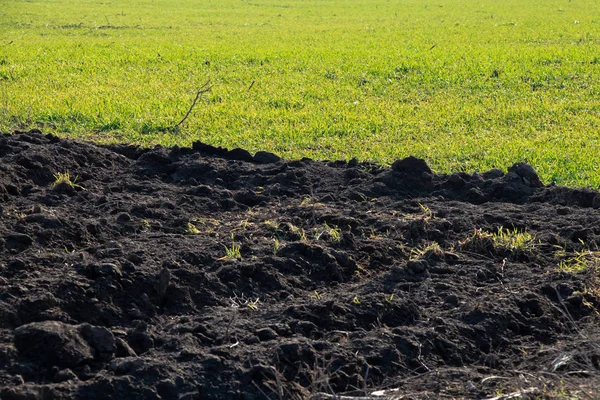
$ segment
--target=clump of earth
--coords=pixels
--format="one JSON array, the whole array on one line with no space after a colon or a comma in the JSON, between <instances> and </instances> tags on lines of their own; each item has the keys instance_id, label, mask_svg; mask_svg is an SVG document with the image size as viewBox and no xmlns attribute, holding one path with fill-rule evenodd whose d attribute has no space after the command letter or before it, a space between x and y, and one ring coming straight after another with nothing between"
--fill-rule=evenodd
<instances>
[{"instance_id":1,"label":"clump of earth","mask_svg":"<svg viewBox=\"0 0 600 400\"><path fill-rule=\"evenodd\" d=\"M593 190L544 185L532 166L522 163L481 173L436 174L422 160L411 157L394 162L389 168L365 162L284 160L271 153L224 149L197 142L190 148L139 148L127 145L103 146L68 140L30 130L0 137L0 399L318 399L557 398L566 393L577 398L594 398L600 391L600 282L600 194Z\"/></svg>"}]
</instances>

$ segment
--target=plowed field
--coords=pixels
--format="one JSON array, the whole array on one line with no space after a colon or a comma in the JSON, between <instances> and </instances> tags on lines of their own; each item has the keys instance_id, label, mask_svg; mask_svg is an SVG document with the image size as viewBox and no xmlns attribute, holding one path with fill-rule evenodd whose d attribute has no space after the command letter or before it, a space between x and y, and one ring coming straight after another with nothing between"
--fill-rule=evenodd
<instances>
[{"instance_id":1,"label":"plowed field","mask_svg":"<svg viewBox=\"0 0 600 400\"><path fill-rule=\"evenodd\" d=\"M284 160L270 153L217 148L197 142L190 148L137 148L129 146L97 146L31 131L0 136L0 399L233 399L334 398L332 394L363 398L502 398L520 391L528 398L595 398L600 387L599 306L600 193L590 190L544 185L531 165L517 163L506 171L444 175L433 173L424 161L411 157L396 161L389 169L370 163Z\"/></svg>"}]
</instances>

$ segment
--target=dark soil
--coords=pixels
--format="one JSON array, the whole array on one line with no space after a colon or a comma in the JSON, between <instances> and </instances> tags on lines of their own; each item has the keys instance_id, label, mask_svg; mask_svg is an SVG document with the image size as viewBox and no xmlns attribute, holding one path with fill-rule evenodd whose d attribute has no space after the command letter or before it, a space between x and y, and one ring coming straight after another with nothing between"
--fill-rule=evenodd
<instances>
[{"instance_id":1,"label":"dark soil","mask_svg":"<svg viewBox=\"0 0 600 400\"><path fill-rule=\"evenodd\" d=\"M537 398L553 398L565 393L591 399L600 387L599 304L600 193L590 190L543 185L529 164L477 174L437 175L423 161L412 157L395 162L391 168L355 162L286 161L264 151L253 156L243 149L227 150L195 142L194 147L141 149L125 145L106 147L66 140L35 131L0 136L0 399L234 399L333 398L332 394L364 397L384 388L387 398L487 398L522 390ZM55 174L69 172L71 181L56 184Z\"/></svg>"}]
</instances>

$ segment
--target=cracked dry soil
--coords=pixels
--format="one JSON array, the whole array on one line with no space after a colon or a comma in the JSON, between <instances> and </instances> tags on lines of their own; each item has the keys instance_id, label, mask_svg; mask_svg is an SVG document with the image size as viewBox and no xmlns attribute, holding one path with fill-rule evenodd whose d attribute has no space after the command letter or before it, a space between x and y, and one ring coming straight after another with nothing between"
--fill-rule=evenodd
<instances>
[{"instance_id":1,"label":"cracked dry soil","mask_svg":"<svg viewBox=\"0 0 600 400\"><path fill-rule=\"evenodd\" d=\"M525 388L530 393L519 398L553 398L567 391L577 398L595 398L600 388L599 301L600 193L590 190L543 185L530 165L517 163L506 172L436 174L421 160L411 157L397 161L388 169L371 163L285 160L264 151L253 155L242 149L228 150L196 142L192 148L138 148L130 146L97 146L31 131L0 136L0 399L324 399L336 394L366 398L377 389L388 399L489 398ZM69 173L70 182L56 183L57 173Z\"/></svg>"}]
</instances>

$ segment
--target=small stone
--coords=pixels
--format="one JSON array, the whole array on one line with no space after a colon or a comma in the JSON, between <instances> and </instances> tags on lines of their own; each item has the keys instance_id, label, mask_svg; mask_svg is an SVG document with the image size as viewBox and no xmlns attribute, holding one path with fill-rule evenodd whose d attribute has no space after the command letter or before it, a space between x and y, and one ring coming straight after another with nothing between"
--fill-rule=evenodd
<instances>
[{"instance_id":1,"label":"small stone","mask_svg":"<svg viewBox=\"0 0 600 400\"><path fill-rule=\"evenodd\" d=\"M90 365L86 364L76 368L76 372L78 376L81 380L86 380L91 379L94 375L92 372Z\"/></svg>"},{"instance_id":2,"label":"small stone","mask_svg":"<svg viewBox=\"0 0 600 400\"><path fill-rule=\"evenodd\" d=\"M479 173L476 172L472 174L471 177L470 176L472 182L477 183L475 184L481 183L485 180L484 179Z\"/></svg>"},{"instance_id":3,"label":"small stone","mask_svg":"<svg viewBox=\"0 0 600 400\"><path fill-rule=\"evenodd\" d=\"M54 307L59 304L58 300L56 298L52 293L47 292L37 296L33 296L23 300L24 301L20 304L24 307L39 310L46 310Z\"/></svg>"},{"instance_id":4,"label":"small stone","mask_svg":"<svg viewBox=\"0 0 600 400\"><path fill-rule=\"evenodd\" d=\"M207 355L205 359L202 361L202 365L208 370L217 370L222 367L222 361L220 357L216 355Z\"/></svg>"}]
</instances>

